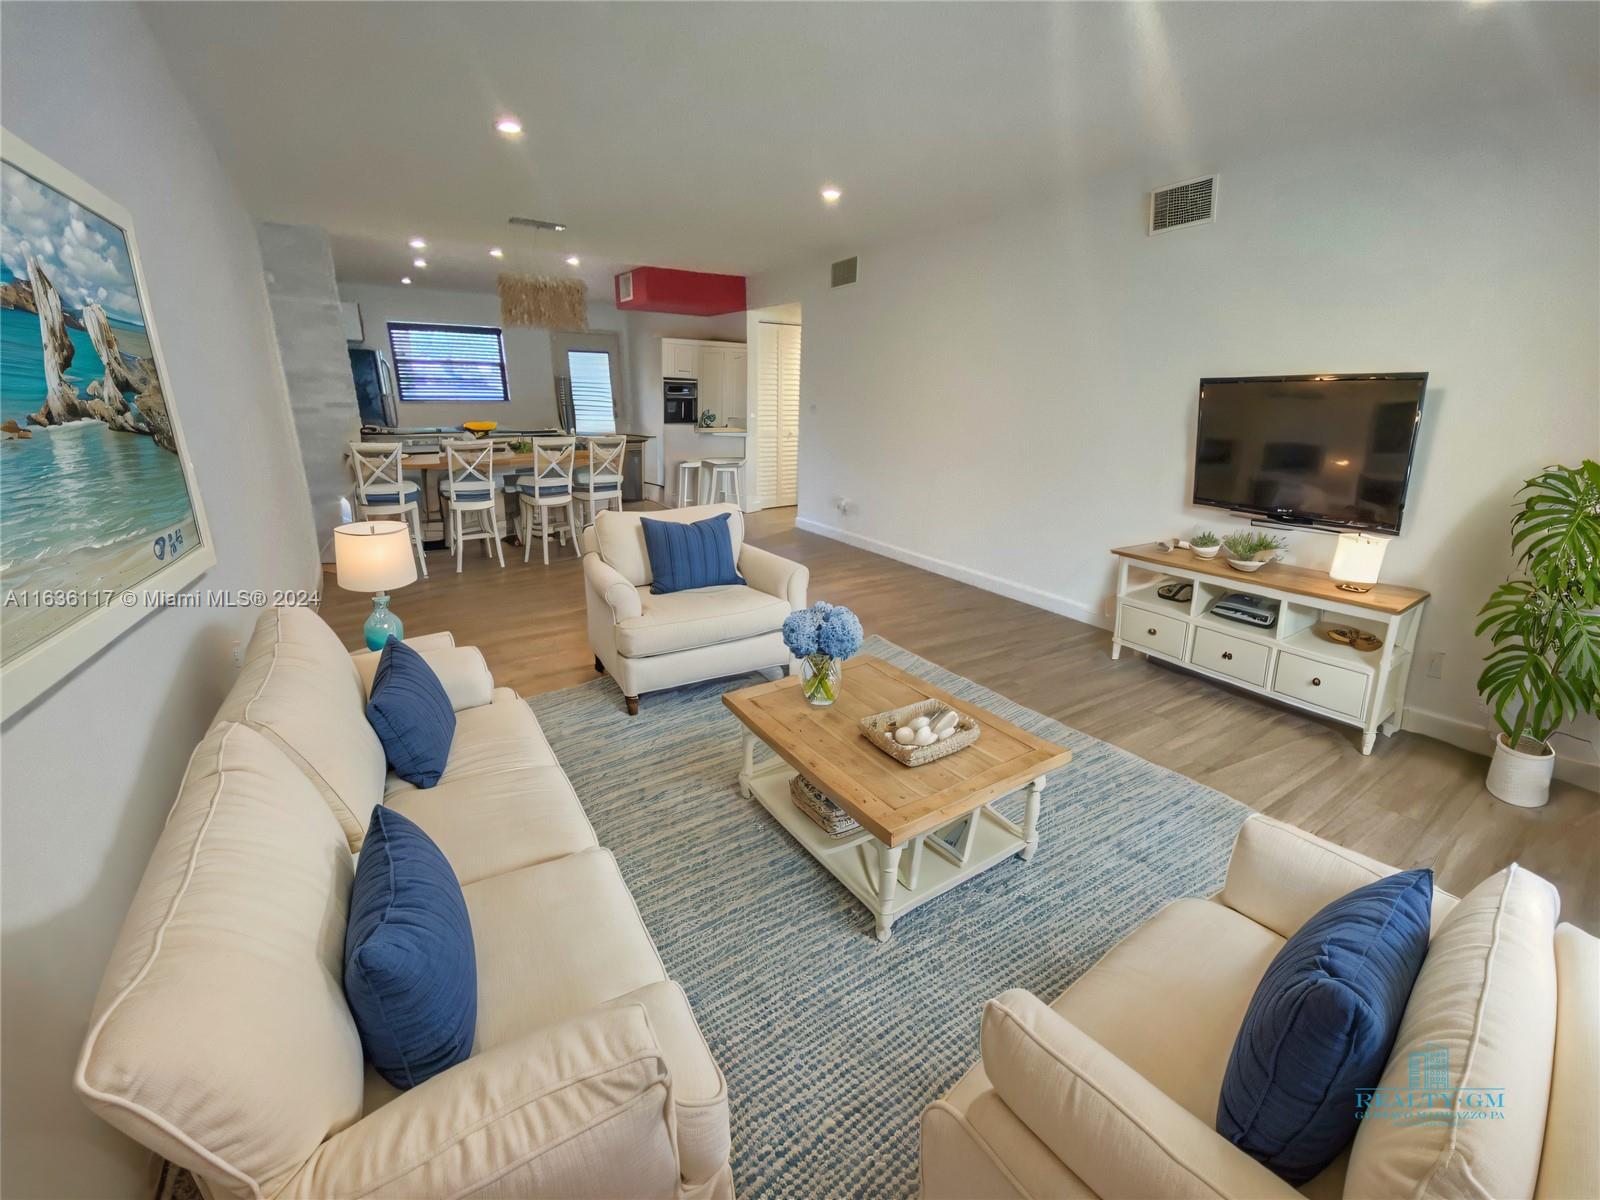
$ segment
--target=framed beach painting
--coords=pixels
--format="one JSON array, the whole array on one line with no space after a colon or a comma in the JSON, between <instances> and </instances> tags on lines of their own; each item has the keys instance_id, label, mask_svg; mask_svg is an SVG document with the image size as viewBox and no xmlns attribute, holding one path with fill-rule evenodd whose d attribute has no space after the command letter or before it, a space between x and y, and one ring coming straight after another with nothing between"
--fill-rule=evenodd
<instances>
[{"instance_id":1,"label":"framed beach painting","mask_svg":"<svg viewBox=\"0 0 1600 1200\"><path fill-rule=\"evenodd\" d=\"M129 215L118 204L13 135L0 129L0 719L10 716L197 579L216 559L153 325Z\"/></svg>"}]
</instances>

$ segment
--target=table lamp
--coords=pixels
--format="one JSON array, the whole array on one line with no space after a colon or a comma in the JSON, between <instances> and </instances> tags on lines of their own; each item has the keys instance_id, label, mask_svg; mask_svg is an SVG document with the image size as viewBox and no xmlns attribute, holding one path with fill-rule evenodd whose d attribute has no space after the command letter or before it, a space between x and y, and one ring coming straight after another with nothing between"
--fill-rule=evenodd
<instances>
[{"instance_id":1,"label":"table lamp","mask_svg":"<svg viewBox=\"0 0 1600 1200\"><path fill-rule=\"evenodd\" d=\"M389 609L389 590L416 581L417 573L409 527L401 521L368 521L337 526L334 531L334 546L338 585L343 589L373 593L373 610L363 628L366 646L372 650L381 650L390 636L403 640L403 624Z\"/></svg>"},{"instance_id":2,"label":"table lamp","mask_svg":"<svg viewBox=\"0 0 1600 1200\"><path fill-rule=\"evenodd\" d=\"M1367 592L1378 582L1380 569L1389 540L1358 533L1341 533L1338 537L1335 553L1329 574L1340 590L1359 593Z\"/></svg>"}]
</instances>

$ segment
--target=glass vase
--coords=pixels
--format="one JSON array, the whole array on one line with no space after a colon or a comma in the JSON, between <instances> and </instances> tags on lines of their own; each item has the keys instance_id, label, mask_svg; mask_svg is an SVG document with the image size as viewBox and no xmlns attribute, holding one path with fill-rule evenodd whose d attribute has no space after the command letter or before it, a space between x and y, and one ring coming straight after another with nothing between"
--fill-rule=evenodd
<instances>
[{"instance_id":1,"label":"glass vase","mask_svg":"<svg viewBox=\"0 0 1600 1200\"><path fill-rule=\"evenodd\" d=\"M833 705L839 694L842 672L841 660L817 653L801 659L802 693L807 702L815 706Z\"/></svg>"}]
</instances>

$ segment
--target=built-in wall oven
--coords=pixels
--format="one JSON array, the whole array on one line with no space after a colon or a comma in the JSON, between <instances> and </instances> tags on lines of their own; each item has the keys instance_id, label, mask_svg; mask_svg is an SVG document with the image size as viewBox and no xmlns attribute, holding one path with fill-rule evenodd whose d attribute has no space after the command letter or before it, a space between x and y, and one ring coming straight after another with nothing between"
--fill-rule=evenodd
<instances>
[{"instance_id":1,"label":"built-in wall oven","mask_svg":"<svg viewBox=\"0 0 1600 1200\"><path fill-rule=\"evenodd\" d=\"M664 418L665 423L696 423L698 419L698 383L696 379L682 378L665 378L663 385L665 411Z\"/></svg>"}]
</instances>

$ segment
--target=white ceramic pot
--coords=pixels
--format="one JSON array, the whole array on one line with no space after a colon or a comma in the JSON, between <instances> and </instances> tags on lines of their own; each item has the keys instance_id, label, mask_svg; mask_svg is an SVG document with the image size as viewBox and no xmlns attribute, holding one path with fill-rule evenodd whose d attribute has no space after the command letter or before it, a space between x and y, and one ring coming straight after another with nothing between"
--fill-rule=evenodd
<instances>
[{"instance_id":1,"label":"white ceramic pot","mask_svg":"<svg viewBox=\"0 0 1600 1200\"><path fill-rule=\"evenodd\" d=\"M1251 573L1258 571L1268 564L1268 560L1253 559L1249 560L1241 560L1229 557L1227 561L1229 566L1242 572Z\"/></svg>"},{"instance_id":2,"label":"white ceramic pot","mask_svg":"<svg viewBox=\"0 0 1600 1200\"><path fill-rule=\"evenodd\" d=\"M1190 547L1193 553L1198 557L1204 559L1212 559L1216 557L1221 549L1220 544L1205 547L1193 546Z\"/></svg>"},{"instance_id":3,"label":"white ceramic pot","mask_svg":"<svg viewBox=\"0 0 1600 1200\"><path fill-rule=\"evenodd\" d=\"M1525 738L1523 744L1538 745L1539 753L1530 753L1511 747L1503 733L1497 733L1494 751L1486 780L1486 788L1500 800L1518 807L1537 808L1546 805L1555 763L1555 755L1547 743L1532 743Z\"/></svg>"}]
</instances>

